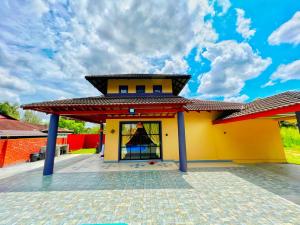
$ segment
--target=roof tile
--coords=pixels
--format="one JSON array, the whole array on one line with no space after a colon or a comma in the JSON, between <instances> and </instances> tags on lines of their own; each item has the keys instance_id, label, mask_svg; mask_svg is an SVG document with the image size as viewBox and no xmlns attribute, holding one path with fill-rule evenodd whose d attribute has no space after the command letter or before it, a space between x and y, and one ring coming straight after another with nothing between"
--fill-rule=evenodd
<instances>
[{"instance_id":1,"label":"roof tile","mask_svg":"<svg viewBox=\"0 0 300 225\"><path fill-rule=\"evenodd\" d=\"M294 91L289 91L283 93L272 96L266 98L258 99L252 102L245 104L243 109L241 111L233 113L221 119L223 120L252 114L280 108L294 105L299 104L300 104L300 92Z\"/></svg>"}]
</instances>

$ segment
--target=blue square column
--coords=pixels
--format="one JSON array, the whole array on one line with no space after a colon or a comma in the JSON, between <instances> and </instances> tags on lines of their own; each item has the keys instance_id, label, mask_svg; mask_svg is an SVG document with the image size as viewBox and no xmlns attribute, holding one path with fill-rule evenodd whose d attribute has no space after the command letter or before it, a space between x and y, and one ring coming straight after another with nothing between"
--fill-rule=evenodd
<instances>
[{"instance_id":1,"label":"blue square column","mask_svg":"<svg viewBox=\"0 0 300 225\"><path fill-rule=\"evenodd\" d=\"M186 172L187 170L186 149L185 132L184 116L184 112L179 112L177 113L178 127L178 131L179 149L179 170L183 172Z\"/></svg>"},{"instance_id":2,"label":"blue square column","mask_svg":"<svg viewBox=\"0 0 300 225\"><path fill-rule=\"evenodd\" d=\"M99 146L97 150L97 153L101 153L103 144L103 135L104 125L102 122L100 125L100 130L99 134L100 132L99 137Z\"/></svg>"},{"instance_id":3,"label":"blue square column","mask_svg":"<svg viewBox=\"0 0 300 225\"><path fill-rule=\"evenodd\" d=\"M298 112L295 112L297 121L297 124L299 132L300 134L300 111L296 111Z\"/></svg>"},{"instance_id":4,"label":"blue square column","mask_svg":"<svg viewBox=\"0 0 300 225\"><path fill-rule=\"evenodd\" d=\"M59 115L51 114L50 118L50 122L48 132L48 139L47 143L46 156L45 160L44 165L43 175L52 175L53 173L54 164L54 160L56 148L56 142L58 127Z\"/></svg>"}]
</instances>

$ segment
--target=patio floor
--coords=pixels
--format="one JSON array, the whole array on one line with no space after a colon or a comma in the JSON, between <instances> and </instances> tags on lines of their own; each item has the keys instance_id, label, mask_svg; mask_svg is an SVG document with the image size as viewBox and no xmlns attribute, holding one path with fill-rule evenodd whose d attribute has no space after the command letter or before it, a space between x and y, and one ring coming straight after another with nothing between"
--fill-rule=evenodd
<instances>
[{"instance_id":1,"label":"patio floor","mask_svg":"<svg viewBox=\"0 0 300 225\"><path fill-rule=\"evenodd\" d=\"M167 162L150 165L142 162L130 163L104 163L95 155L80 155L56 163L54 176L42 177L42 167L8 176L0 176L0 224L80 224L107 223L150 224L243 224L300 224L300 166L293 165L275 164L248 165L246 166L229 163L189 163L189 172L185 173L179 172L175 163ZM6 171L0 169L0 173L6 173Z\"/></svg>"}]
</instances>

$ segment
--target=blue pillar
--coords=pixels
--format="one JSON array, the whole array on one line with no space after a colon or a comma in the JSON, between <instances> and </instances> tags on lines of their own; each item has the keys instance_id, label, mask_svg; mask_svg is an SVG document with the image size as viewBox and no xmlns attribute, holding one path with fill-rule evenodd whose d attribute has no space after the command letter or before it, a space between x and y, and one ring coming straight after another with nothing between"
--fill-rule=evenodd
<instances>
[{"instance_id":1,"label":"blue pillar","mask_svg":"<svg viewBox=\"0 0 300 225\"><path fill-rule=\"evenodd\" d=\"M179 149L179 170L183 172L186 172L187 170L186 149L185 134L184 116L184 112L179 112L177 113L178 127L178 131Z\"/></svg>"},{"instance_id":2,"label":"blue pillar","mask_svg":"<svg viewBox=\"0 0 300 225\"><path fill-rule=\"evenodd\" d=\"M300 134L300 111L296 111L298 112L295 112L297 120L297 124L299 132Z\"/></svg>"},{"instance_id":3,"label":"blue pillar","mask_svg":"<svg viewBox=\"0 0 300 225\"><path fill-rule=\"evenodd\" d=\"M44 168L43 175L52 175L53 173L54 164L54 160L56 148L56 143L57 133L58 127L59 115L51 114L50 118L50 122L48 132L48 139L47 143L46 156L44 164Z\"/></svg>"},{"instance_id":4,"label":"blue pillar","mask_svg":"<svg viewBox=\"0 0 300 225\"><path fill-rule=\"evenodd\" d=\"M102 148L103 144L103 132L104 126L102 122L100 125L99 143L99 150L98 148L97 153L101 153Z\"/></svg>"}]
</instances>

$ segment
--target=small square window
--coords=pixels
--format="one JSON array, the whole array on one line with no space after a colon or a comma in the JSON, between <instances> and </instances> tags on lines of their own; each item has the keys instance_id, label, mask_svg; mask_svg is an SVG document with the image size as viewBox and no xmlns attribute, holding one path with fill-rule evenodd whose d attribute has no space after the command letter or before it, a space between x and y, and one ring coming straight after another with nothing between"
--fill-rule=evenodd
<instances>
[{"instance_id":1,"label":"small square window","mask_svg":"<svg viewBox=\"0 0 300 225\"><path fill-rule=\"evenodd\" d=\"M136 93L145 93L145 86L143 85L137 85L136 88Z\"/></svg>"},{"instance_id":2,"label":"small square window","mask_svg":"<svg viewBox=\"0 0 300 225\"><path fill-rule=\"evenodd\" d=\"M162 86L160 85L154 85L153 88L153 93L162 93Z\"/></svg>"},{"instance_id":3,"label":"small square window","mask_svg":"<svg viewBox=\"0 0 300 225\"><path fill-rule=\"evenodd\" d=\"M128 86L121 86L123 85L119 86L119 93L122 94L128 93Z\"/></svg>"}]
</instances>

